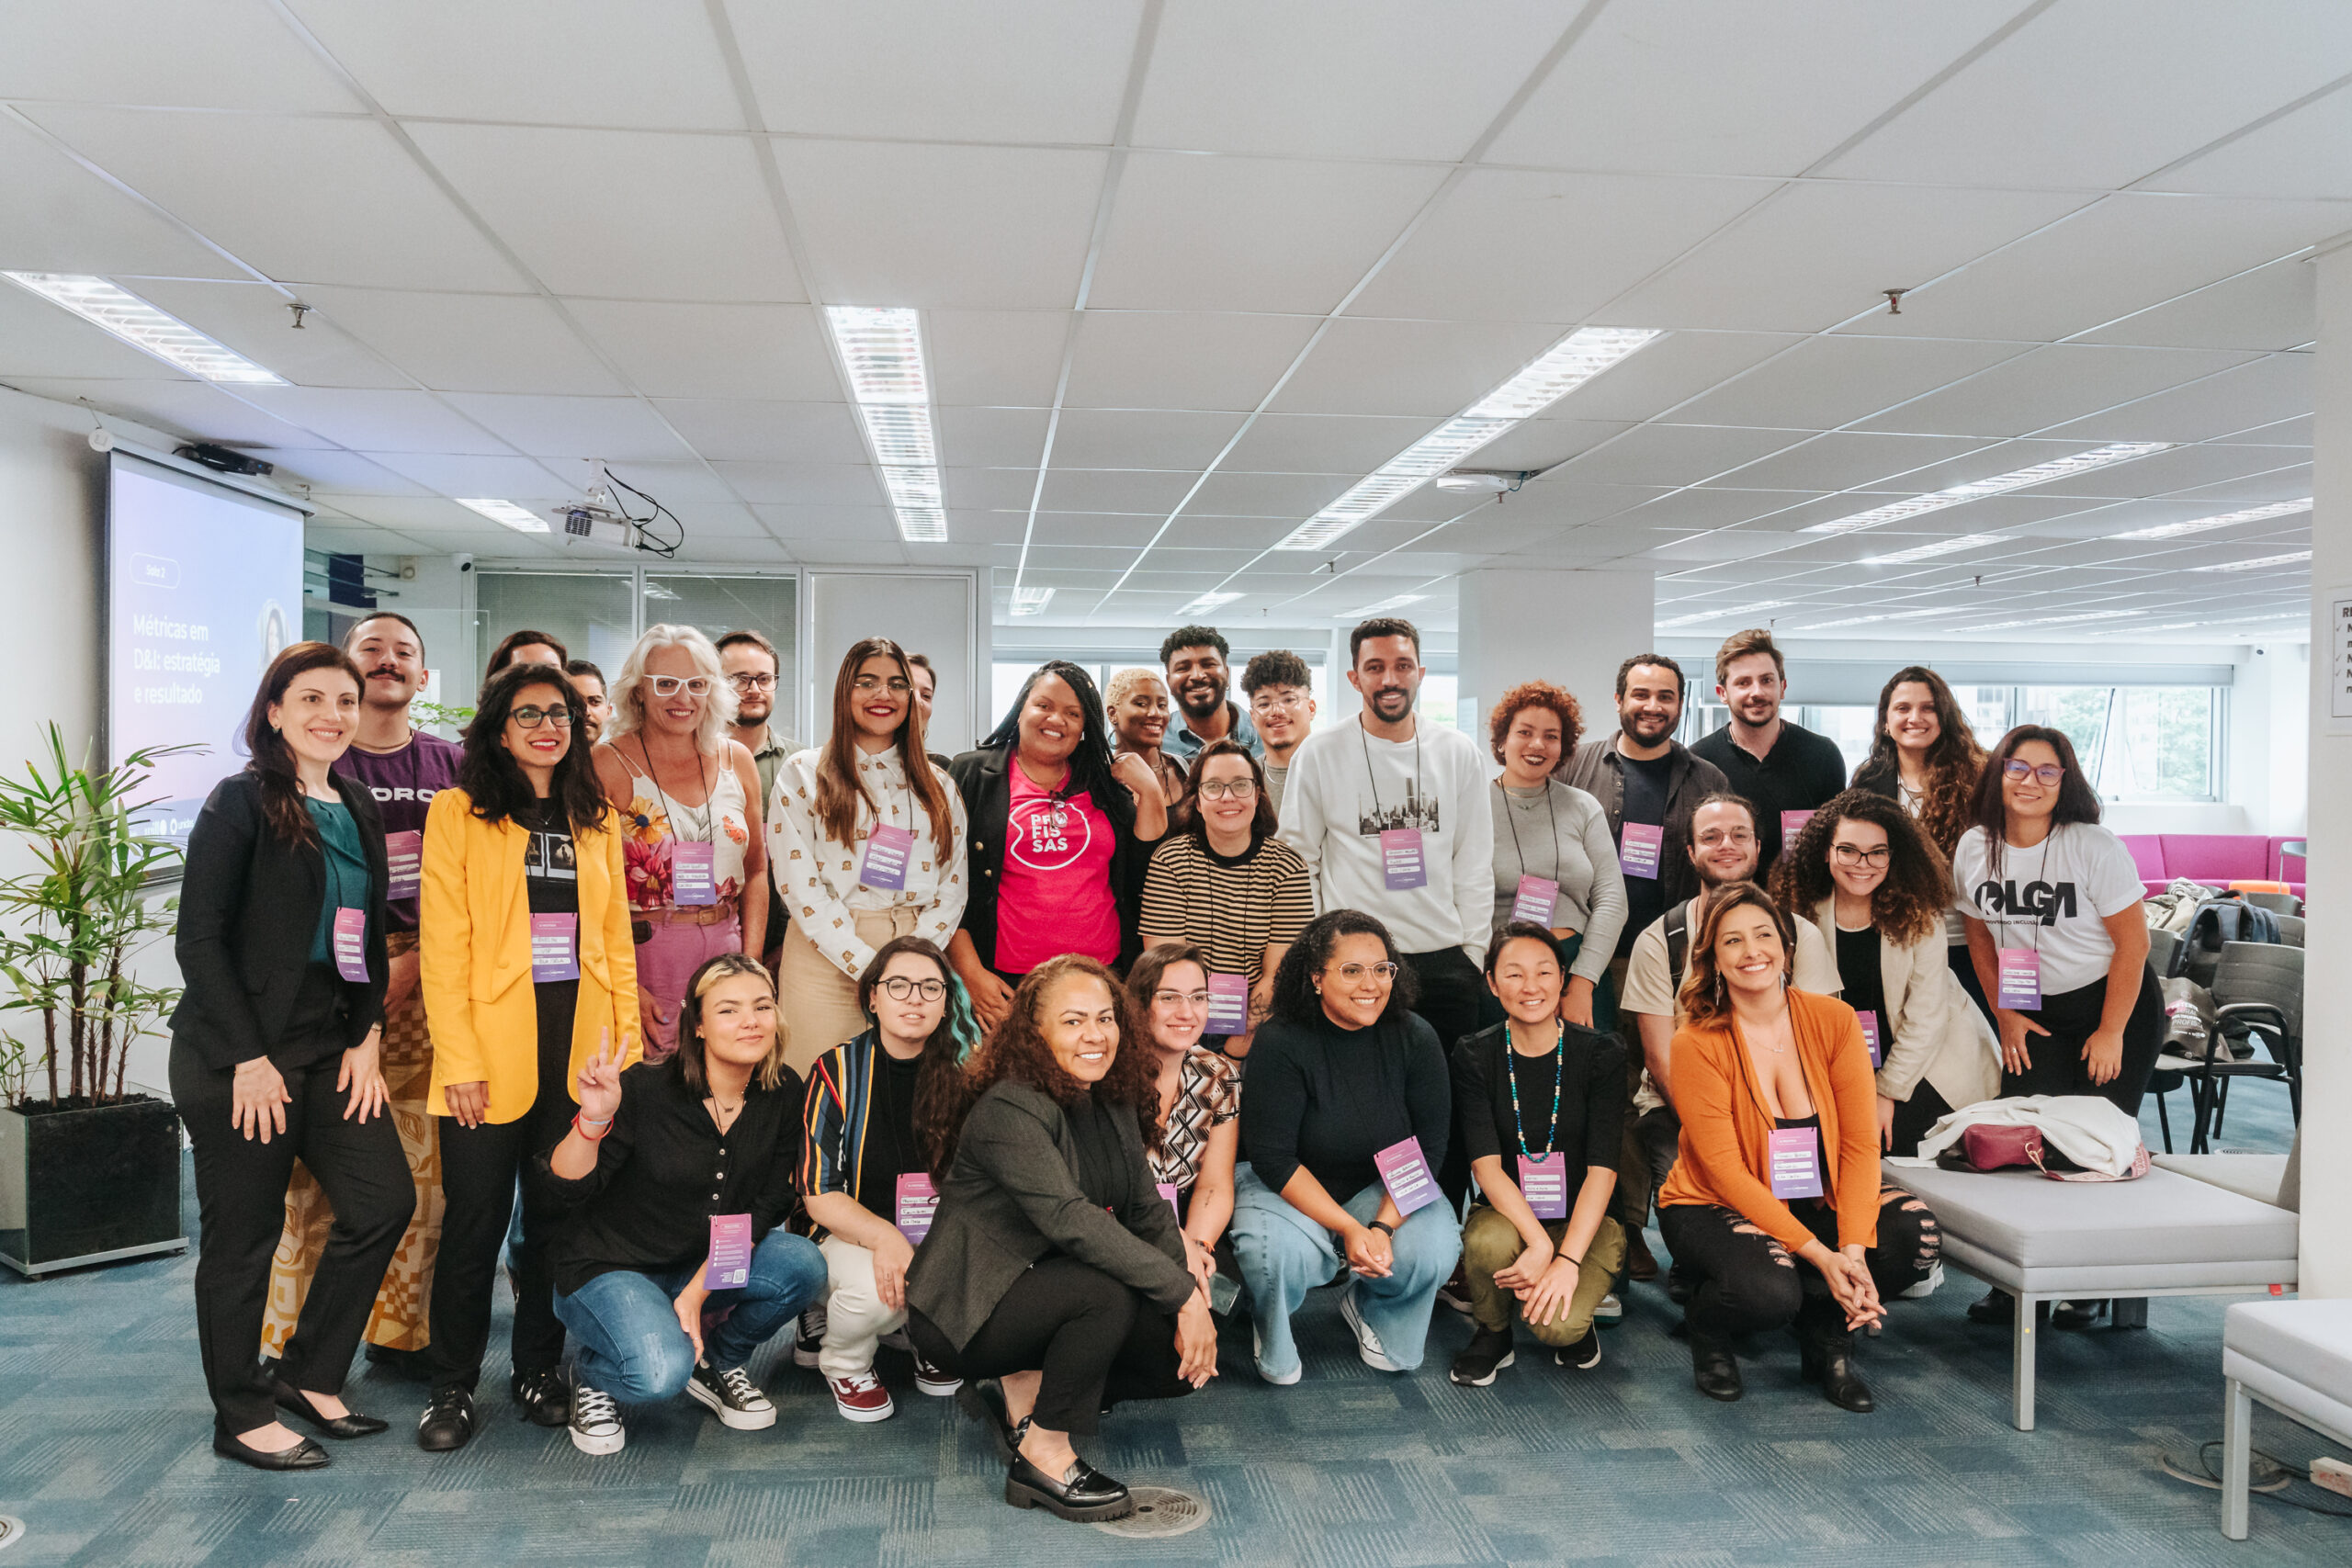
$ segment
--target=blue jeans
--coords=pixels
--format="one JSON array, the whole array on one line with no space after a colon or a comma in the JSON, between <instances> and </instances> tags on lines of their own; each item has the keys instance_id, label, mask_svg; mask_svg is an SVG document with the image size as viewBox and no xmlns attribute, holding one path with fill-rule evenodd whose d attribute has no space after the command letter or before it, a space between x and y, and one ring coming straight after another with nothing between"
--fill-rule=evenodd
<instances>
[{"instance_id":1,"label":"blue jeans","mask_svg":"<svg viewBox=\"0 0 2352 1568\"><path fill-rule=\"evenodd\" d=\"M1346 1261L1332 1235L1258 1179L1249 1163L1237 1166L1235 1206L1229 1230L1243 1278L1250 1288L1258 1331L1260 1365L1269 1373L1286 1376L1301 1366L1290 1323L1309 1289L1329 1282ZM1389 1359L1407 1371L1419 1366L1436 1292L1454 1269L1461 1248L1460 1230L1450 1206L1441 1199L1407 1216L1394 1238L1392 1273L1385 1279L1352 1277L1356 1306L1364 1325L1377 1336ZM1385 1190L1376 1180L1340 1202L1360 1222L1369 1223L1380 1207Z\"/></svg>"},{"instance_id":2,"label":"blue jeans","mask_svg":"<svg viewBox=\"0 0 2352 1568\"><path fill-rule=\"evenodd\" d=\"M557 1293L554 1311L578 1341L577 1366L582 1381L624 1404L650 1404L669 1400L684 1390L695 1363L693 1347L678 1321L673 1301L696 1271L691 1269L651 1274L617 1269L596 1276L570 1295ZM741 1368L754 1351L820 1296L827 1278L827 1266L815 1243L777 1228L754 1248L746 1286L710 1293L706 1314L725 1312L724 1319L705 1328L705 1359L715 1371Z\"/></svg>"}]
</instances>

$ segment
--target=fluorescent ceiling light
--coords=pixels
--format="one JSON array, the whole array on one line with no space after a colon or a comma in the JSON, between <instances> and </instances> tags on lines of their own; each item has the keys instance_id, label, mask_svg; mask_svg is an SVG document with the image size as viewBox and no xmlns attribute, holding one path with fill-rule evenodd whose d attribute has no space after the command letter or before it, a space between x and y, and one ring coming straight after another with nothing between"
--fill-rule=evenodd
<instances>
[{"instance_id":1,"label":"fluorescent ceiling light","mask_svg":"<svg viewBox=\"0 0 2352 1568\"><path fill-rule=\"evenodd\" d=\"M2244 510L2199 519L2167 524L2115 535L2109 537L2120 540L2159 540L2174 538L2236 524L2260 521L2310 511L2313 503L2312 497Z\"/></svg>"},{"instance_id":2,"label":"fluorescent ceiling light","mask_svg":"<svg viewBox=\"0 0 2352 1568\"><path fill-rule=\"evenodd\" d=\"M2170 448L2171 443L2137 443L2113 445L1882 506L1804 528L1801 532L1815 534L1843 534L1911 517L1984 497L2049 482Z\"/></svg>"},{"instance_id":3,"label":"fluorescent ceiling light","mask_svg":"<svg viewBox=\"0 0 2352 1568\"><path fill-rule=\"evenodd\" d=\"M1766 611L1786 607L1792 602L1781 601L1762 601L1734 606L1727 606L1688 614L1672 619L1654 622L1654 629L1669 629L1715 620L1755 615Z\"/></svg>"},{"instance_id":4,"label":"fluorescent ceiling light","mask_svg":"<svg viewBox=\"0 0 2352 1568\"><path fill-rule=\"evenodd\" d=\"M1176 613L1180 617L1206 613L1243 597L1239 592L1209 592L1202 594L1180 608Z\"/></svg>"},{"instance_id":5,"label":"fluorescent ceiling light","mask_svg":"<svg viewBox=\"0 0 2352 1568\"><path fill-rule=\"evenodd\" d=\"M487 498L461 499L457 503L483 517L522 533L548 534L550 529L548 522L524 507L506 500Z\"/></svg>"},{"instance_id":6,"label":"fluorescent ceiling light","mask_svg":"<svg viewBox=\"0 0 2352 1568\"><path fill-rule=\"evenodd\" d=\"M2234 572L2309 562L2312 558L2312 550L2302 550L2192 569L2203 572Z\"/></svg>"},{"instance_id":7,"label":"fluorescent ceiling light","mask_svg":"<svg viewBox=\"0 0 2352 1568\"><path fill-rule=\"evenodd\" d=\"M1873 565L1894 565L1905 564L1957 552L2011 541L2015 536L2000 534L1978 534L1955 536L1904 550L1863 558L1860 564Z\"/></svg>"},{"instance_id":8,"label":"fluorescent ceiling light","mask_svg":"<svg viewBox=\"0 0 2352 1568\"><path fill-rule=\"evenodd\" d=\"M2018 619L1963 628L1955 628L1958 634L1962 635L2073 623L2110 620L2133 616L2149 613L2143 610L2111 610Z\"/></svg>"},{"instance_id":9,"label":"fluorescent ceiling light","mask_svg":"<svg viewBox=\"0 0 2352 1568\"><path fill-rule=\"evenodd\" d=\"M1363 606L1352 612L1334 614L1333 619L1361 619L1381 615L1422 601L1428 595L1418 593L1408 593L1396 595Z\"/></svg>"},{"instance_id":10,"label":"fluorescent ceiling light","mask_svg":"<svg viewBox=\"0 0 2352 1568\"><path fill-rule=\"evenodd\" d=\"M906 542L944 542L948 538L918 313L912 308L828 307L827 321L846 370L865 430L896 515L899 530Z\"/></svg>"},{"instance_id":11,"label":"fluorescent ceiling light","mask_svg":"<svg viewBox=\"0 0 2352 1568\"><path fill-rule=\"evenodd\" d=\"M1942 607L1860 615L1815 625L1801 629L1812 631L1893 621L1914 619L1927 616L1959 613L1959 607Z\"/></svg>"},{"instance_id":12,"label":"fluorescent ceiling light","mask_svg":"<svg viewBox=\"0 0 2352 1568\"><path fill-rule=\"evenodd\" d=\"M1575 332L1472 405L1374 470L1273 547L1298 551L1321 547L1370 519L1428 480L1454 468L1465 457L1659 335L1650 329L1587 328Z\"/></svg>"},{"instance_id":13,"label":"fluorescent ceiling light","mask_svg":"<svg viewBox=\"0 0 2352 1568\"><path fill-rule=\"evenodd\" d=\"M1044 613L1057 591L1051 587L1017 586L1012 591L1010 614L1017 617L1034 616Z\"/></svg>"},{"instance_id":14,"label":"fluorescent ceiling light","mask_svg":"<svg viewBox=\"0 0 2352 1568\"><path fill-rule=\"evenodd\" d=\"M209 381L229 384L287 386L285 379L250 361L175 318L98 276L12 271L0 275L88 321L132 346Z\"/></svg>"}]
</instances>

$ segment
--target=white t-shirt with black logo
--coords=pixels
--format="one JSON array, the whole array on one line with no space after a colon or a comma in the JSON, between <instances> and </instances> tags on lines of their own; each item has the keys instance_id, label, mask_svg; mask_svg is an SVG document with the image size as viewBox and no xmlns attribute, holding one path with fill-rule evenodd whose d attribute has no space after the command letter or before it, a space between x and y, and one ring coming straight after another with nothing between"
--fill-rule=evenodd
<instances>
[{"instance_id":1,"label":"white t-shirt with black logo","mask_svg":"<svg viewBox=\"0 0 2352 1568\"><path fill-rule=\"evenodd\" d=\"M2144 887L2129 850L2104 826L2078 823L2057 826L2041 844L2028 849L2004 844L1997 880L1988 872L1987 839L1983 828L1971 828L1957 844L1952 861L1955 886L1962 911L1985 922L1997 947L2031 949L2040 954L2041 992L2045 998L2095 985L2106 976L2116 948L2103 919L2133 908L2143 898Z\"/></svg>"}]
</instances>

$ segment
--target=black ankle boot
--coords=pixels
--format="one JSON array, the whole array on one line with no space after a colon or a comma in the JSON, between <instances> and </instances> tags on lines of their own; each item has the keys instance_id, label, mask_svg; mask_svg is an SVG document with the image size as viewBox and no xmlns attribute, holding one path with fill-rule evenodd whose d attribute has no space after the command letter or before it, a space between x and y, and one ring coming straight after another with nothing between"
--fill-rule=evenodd
<instances>
[{"instance_id":1,"label":"black ankle boot","mask_svg":"<svg viewBox=\"0 0 2352 1568\"><path fill-rule=\"evenodd\" d=\"M1727 1345L1709 1337L1694 1329L1688 1336L1692 1359L1695 1387L1709 1398L1723 1402L1736 1402L1743 1396L1744 1386L1736 1359Z\"/></svg>"},{"instance_id":2,"label":"black ankle boot","mask_svg":"<svg viewBox=\"0 0 2352 1568\"><path fill-rule=\"evenodd\" d=\"M1853 1368L1851 1337L1842 1336L1836 1339L1807 1339L1802 1342L1801 1374L1805 1381L1818 1384L1830 1402L1853 1413L1867 1414L1875 1410L1874 1397Z\"/></svg>"}]
</instances>

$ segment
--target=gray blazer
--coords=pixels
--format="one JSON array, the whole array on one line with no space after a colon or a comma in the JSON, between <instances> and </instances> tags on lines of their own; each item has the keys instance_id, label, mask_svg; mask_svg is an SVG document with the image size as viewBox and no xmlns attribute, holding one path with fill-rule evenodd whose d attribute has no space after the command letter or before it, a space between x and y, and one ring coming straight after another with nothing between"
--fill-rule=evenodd
<instances>
[{"instance_id":1,"label":"gray blazer","mask_svg":"<svg viewBox=\"0 0 2352 1568\"><path fill-rule=\"evenodd\" d=\"M1129 1189L1137 1197L1115 1215L1088 1197L1080 1188L1077 1144L1066 1115L1052 1097L1026 1085L1002 1080L982 1095L968 1114L928 1234L909 1268L906 1297L960 1349L969 1343L1022 1272L1057 1252L1088 1264L1137 1291L1166 1313L1176 1313L1196 1290L1174 1212L1157 1191L1134 1112L1120 1107L1112 1114L1134 1176Z\"/></svg>"}]
</instances>

